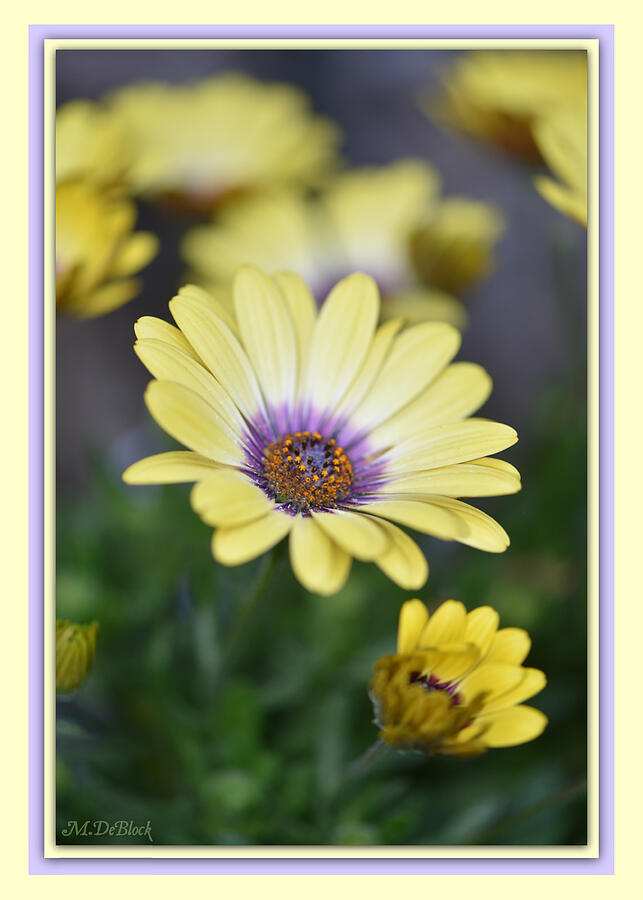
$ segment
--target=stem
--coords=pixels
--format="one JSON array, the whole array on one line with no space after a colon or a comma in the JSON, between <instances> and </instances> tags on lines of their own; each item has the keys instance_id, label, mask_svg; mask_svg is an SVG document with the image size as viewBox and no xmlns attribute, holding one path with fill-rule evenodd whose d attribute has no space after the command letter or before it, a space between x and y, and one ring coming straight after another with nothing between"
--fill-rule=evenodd
<instances>
[{"instance_id":1,"label":"stem","mask_svg":"<svg viewBox=\"0 0 643 900\"><path fill-rule=\"evenodd\" d=\"M471 843L480 844L490 844L501 834L508 829L517 827L535 816L570 800L584 791L588 783L584 779L533 804L520 812L507 817L495 825L482 831Z\"/></svg>"},{"instance_id":2,"label":"stem","mask_svg":"<svg viewBox=\"0 0 643 900\"><path fill-rule=\"evenodd\" d=\"M387 752L388 747L382 740L378 739L374 744L369 747L366 751L350 763L346 768L339 781L340 787L350 780L365 773L365 772L377 759L382 757Z\"/></svg>"},{"instance_id":3,"label":"stem","mask_svg":"<svg viewBox=\"0 0 643 900\"><path fill-rule=\"evenodd\" d=\"M219 669L223 670L228 666L238 647L250 621L256 612L260 602L270 581L278 559L279 554L276 547L271 553L265 556L254 584L246 596L245 601L241 606L239 613L227 637L227 645L221 657Z\"/></svg>"}]
</instances>

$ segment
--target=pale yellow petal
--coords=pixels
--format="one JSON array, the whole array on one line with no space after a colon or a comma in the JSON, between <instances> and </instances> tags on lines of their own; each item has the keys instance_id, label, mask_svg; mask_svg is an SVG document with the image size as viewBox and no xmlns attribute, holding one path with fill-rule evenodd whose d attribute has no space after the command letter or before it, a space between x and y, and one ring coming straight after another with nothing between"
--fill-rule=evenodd
<instances>
[{"instance_id":1,"label":"pale yellow petal","mask_svg":"<svg viewBox=\"0 0 643 900\"><path fill-rule=\"evenodd\" d=\"M231 286L227 284L223 286L210 286L208 290L194 284L188 283L179 289L178 296L194 300L209 309L222 319L234 334L238 337L238 326L234 314L234 307Z\"/></svg>"},{"instance_id":2,"label":"pale yellow petal","mask_svg":"<svg viewBox=\"0 0 643 900\"><path fill-rule=\"evenodd\" d=\"M511 627L500 629L494 637L484 662L503 663L517 665L521 664L527 656L531 647L531 639L528 633L523 629Z\"/></svg>"},{"instance_id":3,"label":"pale yellow petal","mask_svg":"<svg viewBox=\"0 0 643 900\"><path fill-rule=\"evenodd\" d=\"M397 499L393 500L379 500L359 506L361 510L401 524L421 532L435 536L445 540L460 540L467 535L467 528L459 518L446 510L441 510L437 506L415 500Z\"/></svg>"},{"instance_id":4,"label":"pale yellow petal","mask_svg":"<svg viewBox=\"0 0 643 900\"><path fill-rule=\"evenodd\" d=\"M469 416L482 406L490 394L492 386L491 378L481 366L472 363L458 362L449 366L414 400L374 430L371 438L379 446L398 443L402 439L421 436L435 426L451 422L456 422Z\"/></svg>"},{"instance_id":5,"label":"pale yellow petal","mask_svg":"<svg viewBox=\"0 0 643 900\"><path fill-rule=\"evenodd\" d=\"M371 561L387 551L389 540L386 533L373 518L352 511L339 509L332 512L313 512L313 518L334 542L353 557L365 561Z\"/></svg>"},{"instance_id":6,"label":"pale yellow petal","mask_svg":"<svg viewBox=\"0 0 643 900\"><path fill-rule=\"evenodd\" d=\"M450 497L474 497L497 496L515 493L521 489L520 474L516 468L503 460L492 458L485 458L478 460L415 473L411 475L397 478L383 484L379 489L381 494L414 493L436 494Z\"/></svg>"},{"instance_id":7,"label":"pale yellow petal","mask_svg":"<svg viewBox=\"0 0 643 900\"><path fill-rule=\"evenodd\" d=\"M379 524L386 532L389 538L389 546L385 553L376 558L375 563L388 577L404 590L417 590L424 586L428 577L429 569L426 559L418 545L403 531L385 519L379 519Z\"/></svg>"},{"instance_id":8,"label":"pale yellow petal","mask_svg":"<svg viewBox=\"0 0 643 900\"><path fill-rule=\"evenodd\" d=\"M437 610L431 615L420 636L419 643L420 647L439 647L443 644L459 642L463 639L466 626L466 610L463 603L453 600L448 600L439 606Z\"/></svg>"},{"instance_id":9,"label":"pale yellow petal","mask_svg":"<svg viewBox=\"0 0 643 900\"><path fill-rule=\"evenodd\" d=\"M518 685L502 694L494 696L492 700L485 703L481 715L485 716L489 713L512 706L519 704L537 694L545 687L547 682L545 674L541 670L530 668L522 669L523 673L522 679Z\"/></svg>"},{"instance_id":10,"label":"pale yellow petal","mask_svg":"<svg viewBox=\"0 0 643 900\"><path fill-rule=\"evenodd\" d=\"M249 358L256 373L263 394L270 408L286 407L290 409L293 403L297 379L298 362L293 323L284 296L274 281L258 269L250 266L243 266L237 272L234 282L234 298L236 315L242 340Z\"/></svg>"},{"instance_id":11,"label":"pale yellow petal","mask_svg":"<svg viewBox=\"0 0 643 900\"><path fill-rule=\"evenodd\" d=\"M207 477L217 470L217 463L206 457L191 451L171 451L145 458L128 467L122 475L123 480L130 484L166 484L198 481Z\"/></svg>"},{"instance_id":12,"label":"pale yellow petal","mask_svg":"<svg viewBox=\"0 0 643 900\"><path fill-rule=\"evenodd\" d=\"M228 566L234 566L242 564L262 554L270 549L289 533L293 525L295 518L277 509L260 518L238 526L229 528L219 528L214 532L212 540L212 552L215 559L222 564Z\"/></svg>"},{"instance_id":13,"label":"pale yellow petal","mask_svg":"<svg viewBox=\"0 0 643 900\"><path fill-rule=\"evenodd\" d=\"M513 445L518 439L514 429L503 424L483 419L468 419L463 421L436 426L427 432L421 442L412 440L401 443L388 453L387 474L407 475L412 472L437 468L458 463L465 462L502 451Z\"/></svg>"},{"instance_id":14,"label":"pale yellow petal","mask_svg":"<svg viewBox=\"0 0 643 900\"><path fill-rule=\"evenodd\" d=\"M492 518L480 510L456 499L443 497L432 497L430 503L443 511L447 511L460 518L467 530L465 535L457 538L458 541L467 545L487 552L496 553L504 552L511 542L505 530Z\"/></svg>"},{"instance_id":15,"label":"pale yellow petal","mask_svg":"<svg viewBox=\"0 0 643 900\"><path fill-rule=\"evenodd\" d=\"M481 718L477 721L488 726L482 737L485 744L490 747L501 747L517 745L532 740L540 735L544 730L548 721L546 716L540 711L534 708L526 706L513 706L499 711L487 717Z\"/></svg>"},{"instance_id":16,"label":"pale yellow petal","mask_svg":"<svg viewBox=\"0 0 643 900\"><path fill-rule=\"evenodd\" d=\"M468 613L465 632L464 639L473 643L479 647L482 657L486 654L497 631L499 619L498 613L491 606L483 606L475 609Z\"/></svg>"},{"instance_id":17,"label":"pale yellow petal","mask_svg":"<svg viewBox=\"0 0 643 900\"><path fill-rule=\"evenodd\" d=\"M418 598L404 602L400 610L398 625L397 654L409 654L416 650L420 635L428 619L429 614L425 605Z\"/></svg>"},{"instance_id":18,"label":"pale yellow petal","mask_svg":"<svg viewBox=\"0 0 643 900\"><path fill-rule=\"evenodd\" d=\"M210 405L194 392L175 382L153 381L148 386L145 393L145 401L151 414L155 420L166 432L189 448L218 462L231 465L237 465L243 462L243 455L240 445L231 438L225 424Z\"/></svg>"},{"instance_id":19,"label":"pale yellow petal","mask_svg":"<svg viewBox=\"0 0 643 900\"><path fill-rule=\"evenodd\" d=\"M274 508L274 504L259 487L254 484L243 473L230 469L223 469L214 473L208 478L196 484L191 493L190 499L192 507L206 524L229 528L261 517Z\"/></svg>"},{"instance_id":20,"label":"pale yellow petal","mask_svg":"<svg viewBox=\"0 0 643 900\"><path fill-rule=\"evenodd\" d=\"M148 232L136 232L129 237L119 248L112 261L109 272L114 276L121 277L134 274L148 264L158 251L159 242L157 236Z\"/></svg>"},{"instance_id":21,"label":"pale yellow petal","mask_svg":"<svg viewBox=\"0 0 643 900\"><path fill-rule=\"evenodd\" d=\"M135 352L154 377L159 380L176 382L195 392L210 405L226 424L232 437L239 436L242 432L244 424L239 412L229 396L208 370L191 356L167 342L155 339L143 339L137 341L134 346Z\"/></svg>"},{"instance_id":22,"label":"pale yellow petal","mask_svg":"<svg viewBox=\"0 0 643 900\"><path fill-rule=\"evenodd\" d=\"M200 361L193 347L179 329L169 323L155 317L149 316L143 316L137 320L134 327L137 338L141 340L146 339L153 339L162 341L171 345L184 352L196 360Z\"/></svg>"},{"instance_id":23,"label":"pale yellow petal","mask_svg":"<svg viewBox=\"0 0 643 900\"><path fill-rule=\"evenodd\" d=\"M292 272L278 272L273 276L279 287L286 301L294 328L298 350L299 369L298 376L298 392L301 392L306 371L304 363L309 357L311 343L317 315L317 307L312 293L301 277Z\"/></svg>"},{"instance_id":24,"label":"pale yellow petal","mask_svg":"<svg viewBox=\"0 0 643 900\"><path fill-rule=\"evenodd\" d=\"M181 329L205 364L239 408L248 418L252 418L259 410L263 410L263 402L254 372L246 354L234 334L221 318L203 304L187 296L177 296L170 303L171 312Z\"/></svg>"},{"instance_id":25,"label":"pale yellow petal","mask_svg":"<svg viewBox=\"0 0 643 900\"><path fill-rule=\"evenodd\" d=\"M403 331L396 339L369 392L351 417L351 428L357 430L373 428L390 417L415 398L448 363L460 346L461 338L458 331L445 323L429 322L414 326Z\"/></svg>"},{"instance_id":26,"label":"pale yellow petal","mask_svg":"<svg viewBox=\"0 0 643 900\"><path fill-rule=\"evenodd\" d=\"M322 306L315 327L310 354L307 376L307 396L312 408L320 412L331 409L340 401L360 369L372 341L379 312L379 294L374 280L367 275L356 273L340 281L332 290Z\"/></svg>"},{"instance_id":27,"label":"pale yellow petal","mask_svg":"<svg viewBox=\"0 0 643 900\"><path fill-rule=\"evenodd\" d=\"M330 424L339 422L351 413L354 408L359 404L372 385L390 349L393 340L402 325L402 320L391 320L378 328L364 361L362 367L342 399L337 406L329 420Z\"/></svg>"},{"instance_id":28,"label":"pale yellow petal","mask_svg":"<svg viewBox=\"0 0 643 900\"><path fill-rule=\"evenodd\" d=\"M302 585L311 592L327 596L339 591L347 579L351 565L351 556L334 543L312 517L296 516L290 536L289 544L291 564L295 575Z\"/></svg>"}]
</instances>

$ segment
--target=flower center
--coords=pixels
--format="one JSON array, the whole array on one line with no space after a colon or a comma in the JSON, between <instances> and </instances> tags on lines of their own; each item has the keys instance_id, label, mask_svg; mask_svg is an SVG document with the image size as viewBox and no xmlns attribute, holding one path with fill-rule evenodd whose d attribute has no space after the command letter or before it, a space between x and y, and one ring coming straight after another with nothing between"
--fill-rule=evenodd
<instances>
[{"instance_id":1,"label":"flower center","mask_svg":"<svg viewBox=\"0 0 643 900\"><path fill-rule=\"evenodd\" d=\"M446 681L442 682L434 675L420 675L415 672L411 674L410 683L419 683L423 685L427 691L437 691L435 690L445 691L451 698L451 706L457 706L461 705L461 699L460 695L457 691L458 683Z\"/></svg>"},{"instance_id":2,"label":"flower center","mask_svg":"<svg viewBox=\"0 0 643 900\"><path fill-rule=\"evenodd\" d=\"M332 508L348 496L353 479L353 468L349 459L333 438L327 440L317 432L302 431L288 434L265 447L263 452L264 458L263 470L267 492L276 502L287 504L296 512L308 513L313 508Z\"/></svg>"}]
</instances>

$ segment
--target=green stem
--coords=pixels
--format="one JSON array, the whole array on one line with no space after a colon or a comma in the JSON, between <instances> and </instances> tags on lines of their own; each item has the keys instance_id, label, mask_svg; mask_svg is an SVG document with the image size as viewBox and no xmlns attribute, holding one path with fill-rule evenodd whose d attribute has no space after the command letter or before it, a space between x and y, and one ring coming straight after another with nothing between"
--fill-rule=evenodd
<instances>
[{"instance_id":1,"label":"green stem","mask_svg":"<svg viewBox=\"0 0 643 900\"><path fill-rule=\"evenodd\" d=\"M248 593L236 619L227 637L226 647L221 657L219 668L221 672L226 669L233 658L251 620L255 614L269 584L279 557L278 548L275 548L271 553L265 556L254 584Z\"/></svg>"},{"instance_id":2,"label":"green stem","mask_svg":"<svg viewBox=\"0 0 643 900\"><path fill-rule=\"evenodd\" d=\"M471 843L476 844L492 844L497 837L507 830L518 827L533 817L568 801L580 794L586 789L587 784L586 779L582 780L528 807L520 812L505 818L495 825L482 831Z\"/></svg>"},{"instance_id":3,"label":"green stem","mask_svg":"<svg viewBox=\"0 0 643 900\"><path fill-rule=\"evenodd\" d=\"M374 744L369 747L366 751L354 760L347 766L339 780L339 788L347 782L365 773L375 761L383 756L387 752L388 747L383 741L378 739Z\"/></svg>"}]
</instances>

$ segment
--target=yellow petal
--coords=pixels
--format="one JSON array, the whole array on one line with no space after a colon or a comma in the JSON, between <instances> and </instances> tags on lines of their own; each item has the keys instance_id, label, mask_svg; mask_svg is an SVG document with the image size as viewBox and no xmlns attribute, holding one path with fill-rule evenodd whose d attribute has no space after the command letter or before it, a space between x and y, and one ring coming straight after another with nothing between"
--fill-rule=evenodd
<instances>
[{"instance_id":1,"label":"yellow petal","mask_svg":"<svg viewBox=\"0 0 643 900\"><path fill-rule=\"evenodd\" d=\"M356 273L340 281L332 290L321 308L314 331L307 376L307 392L312 408L321 412L334 407L346 392L362 365L372 340L379 311L379 294L375 282L367 275Z\"/></svg>"},{"instance_id":2,"label":"yellow petal","mask_svg":"<svg viewBox=\"0 0 643 900\"><path fill-rule=\"evenodd\" d=\"M458 518L447 510L440 510L437 506L415 500L400 499L388 500L383 499L359 506L361 510L394 521L418 531L438 537L444 540L458 540L467 535L466 528Z\"/></svg>"},{"instance_id":3,"label":"yellow petal","mask_svg":"<svg viewBox=\"0 0 643 900\"><path fill-rule=\"evenodd\" d=\"M274 508L274 504L259 487L255 485L244 475L234 470L223 469L214 473L208 478L196 484L192 490L190 499L193 508L206 524L229 528L261 517Z\"/></svg>"},{"instance_id":4,"label":"yellow petal","mask_svg":"<svg viewBox=\"0 0 643 900\"><path fill-rule=\"evenodd\" d=\"M243 463L243 456L240 446L230 437L227 429L221 418L200 396L181 385L173 382L153 381L148 386L145 393L145 401L151 414L156 421L166 432L189 448L220 463L236 465Z\"/></svg>"},{"instance_id":5,"label":"yellow petal","mask_svg":"<svg viewBox=\"0 0 643 900\"><path fill-rule=\"evenodd\" d=\"M466 625L466 609L460 601L448 600L439 606L437 610L431 615L420 636L419 647L439 647L443 644L459 642L463 639Z\"/></svg>"},{"instance_id":6,"label":"yellow petal","mask_svg":"<svg viewBox=\"0 0 643 900\"><path fill-rule=\"evenodd\" d=\"M195 360L200 361L193 347L179 329L169 323L155 317L149 316L143 316L137 320L134 327L137 338L141 340L146 339L153 339L163 341L191 356Z\"/></svg>"},{"instance_id":7,"label":"yellow petal","mask_svg":"<svg viewBox=\"0 0 643 900\"><path fill-rule=\"evenodd\" d=\"M392 581L405 590L417 590L423 586L427 580L429 569L425 556L415 542L403 531L385 519L378 519L379 524L387 533L389 540L389 545L386 551L375 559L376 564Z\"/></svg>"},{"instance_id":8,"label":"yellow petal","mask_svg":"<svg viewBox=\"0 0 643 900\"><path fill-rule=\"evenodd\" d=\"M228 566L236 566L255 558L270 549L289 533L293 525L295 518L277 509L260 518L238 526L229 528L220 528L214 532L212 540L212 552L215 559L222 564Z\"/></svg>"},{"instance_id":9,"label":"yellow petal","mask_svg":"<svg viewBox=\"0 0 643 900\"><path fill-rule=\"evenodd\" d=\"M297 356L299 361L298 386L299 392L303 386L303 377L305 373L304 361L308 361L317 312L317 308L312 293L302 278L292 272L278 272L273 276L285 299L289 310L295 333L298 350Z\"/></svg>"},{"instance_id":10,"label":"yellow petal","mask_svg":"<svg viewBox=\"0 0 643 900\"><path fill-rule=\"evenodd\" d=\"M234 300L239 329L246 351L257 375L262 392L270 407L292 407L297 379L298 364L294 330L286 302L280 290L273 280L258 269L250 266L244 266L237 272L234 282Z\"/></svg>"},{"instance_id":11,"label":"yellow petal","mask_svg":"<svg viewBox=\"0 0 643 900\"><path fill-rule=\"evenodd\" d=\"M189 482L197 481L209 477L217 468L217 464L210 459L192 451L172 451L145 458L135 463L126 469L122 476L125 482L131 484L159 484Z\"/></svg>"},{"instance_id":12,"label":"yellow petal","mask_svg":"<svg viewBox=\"0 0 643 900\"><path fill-rule=\"evenodd\" d=\"M548 722L547 718L540 710L527 706L514 706L497 712L492 715L478 719L489 727L481 737L485 744L490 747L501 747L517 745L535 739L543 732Z\"/></svg>"},{"instance_id":13,"label":"yellow petal","mask_svg":"<svg viewBox=\"0 0 643 900\"><path fill-rule=\"evenodd\" d=\"M416 650L420 635L429 617L427 608L418 598L404 602L400 610L398 626L397 649L397 654L408 654Z\"/></svg>"},{"instance_id":14,"label":"yellow petal","mask_svg":"<svg viewBox=\"0 0 643 900\"><path fill-rule=\"evenodd\" d=\"M413 439L403 442L390 452L386 473L402 475L406 475L416 471L427 470L468 461L499 452L513 445L518 439L514 429L501 423L480 419L468 419L463 421L436 426L427 432L420 441Z\"/></svg>"},{"instance_id":15,"label":"yellow petal","mask_svg":"<svg viewBox=\"0 0 643 900\"><path fill-rule=\"evenodd\" d=\"M503 663L517 665L522 663L528 654L531 647L531 638L525 630L518 628L505 628L498 631L494 637L484 662Z\"/></svg>"},{"instance_id":16,"label":"yellow petal","mask_svg":"<svg viewBox=\"0 0 643 900\"><path fill-rule=\"evenodd\" d=\"M446 643L437 648L431 648L425 652L425 663L424 670L425 674L433 674L441 681L454 681L460 679L476 665L480 658L479 648L473 643L461 643Z\"/></svg>"},{"instance_id":17,"label":"yellow petal","mask_svg":"<svg viewBox=\"0 0 643 900\"><path fill-rule=\"evenodd\" d=\"M492 458L484 458L479 460L448 466L397 478L381 486L380 492L388 494L417 492L431 494L437 494L449 497L472 497L497 496L514 493L521 489L520 474L516 468L503 460Z\"/></svg>"},{"instance_id":18,"label":"yellow petal","mask_svg":"<svg viewBox=\"0 0 643 900\"><path fill-rule=\"evenodd\" d=\"M519 704L540 692L546 685L546 677L543 672L537 669L527 668L523 670L523 677L519 684L512 689L502 694L494 696L493 700L485 703L481 715L485 716L491 712Z\"/></svg>"},{"instance_id":19,"label":"yellow petal","mask_svg":"<svg viewBox=\"0 0 643 900\"><path fill-rule=\"evenodd\" d=\"M205 364L239 408L248 418L252 418L263 406L260 390L253 370L246 354L236 337L223 320L203 304L187 296L178 295L170 303L170 309L179 326Z\"/></svg>"},{"instance_id":20,"label":"yellow petal","mask_svg":"<svg viewBox=\"0 0 643 900\"><path fill-rule=\"evenodd\" d=\"M136 232L129 237L118 250L112 262L110 269L112 275L119 277L127 276L135 273L148 264L157 252L159 244L158 238L154 234L147 232Z\"/></svg>"},{"instance_id":21,"label":"yellow petal","mask_svg":"<svg viewBox=\"0 0 643 900\"><path fill-rule=\"evenodd\" d=\"M473 701L478 694L486 694L485 705L489 703L496 697L514 688L522 681L523 671L520 667L500 664L489 664L485 661L466 677L461 684L461 690L467 703Z\"/></svg>"},{"instance_id":22,"label":"yellow petal","mask_svg":"<svg viewBox=\"0 0 643 900\"><path fill-rule=\"evenodd\" d=\"M485 513L461 501L450 498L438 497L433 497L430 502L440 509L451 513L461 519L467 531L465 535L457 538L458 541L472 547L489 552L496 553L504 552L509 545L510 541L506 532L497 522Z\"/></svg>"},{"instance_id":23,"label":"yellow petal","mask_svg":"<svg viewBox=\"0 0 643 900\"><path fill-rule=\"evenodd\" d=\"M398 443L401 437L407 438L420 437L435 426L451 422L456 422L469 416L482 406L490 394L492 385L491 378L481 366L471 363L459 362L451 365L426 388L423 393L393 416L382 423L372 434L372 439L381 446Z\"/></svg>"},{"instance_id":24,"label":"yellow petal","mask_svg":"<svg viewBox=\"0 0 643 900\"><path fill-rule=\"evenodd\" d=\"M475 609L468 613L465 631L464 640L475 643L479 648L482 656L485 655L497 631L499 619L498 613L491 606L483 606Z\"/></svg>"},{"instance_id":25,"label":"yellow petal","mask_svg":"<svg viewBox=\"0 0 643 900\"><path fill-rule=\"evenodd\" d=\"M307 590L323 595L335 594L344 584L349 574L351 563L351 556L334 543L312 517L296 516L290 536L289 544L291 564L296 577Z\"/></svg>"},{"instance_id":26,"label":"yellow petal","mask_svg":"<svg viewBox=\"0 0 643 900\"><path fill-rule=\"evenodd\" d=\"M391 351L368 394L351 417L351 427L360 430L371 429L391 416L417 396L448 363L458 350L461 339L459 332L445 323L429 322L406 329L395 339Z\"/></svg>"},{"instance_id":27,"label":"yellow petal","mask_svg":"<svg viewBox=\"0 0 643 900\"><path fill-rule=\"evenodd\" d=\"M313 513L313 518L336 544L352 556L363 561L372 561L386 551L389 543L386 533L375 520L359 513L346 510L337 510L332 512Z\"/></svg>"},{"instance_id":28,"label":"yellow petal","mask_svg":"<svg viewBox=\"0 0 643 900\"><path fill-rule=\"evenodd\" d=\"M164 341L153 339L143 339L137 341L134 346L135 351L143 363L157 380L176 382L193 391L209 404L228 426L231 437L239 437L243 428L243 421L237 409L229 396L206 368L181 350Z\"/></svg>"},{"instance_id":29,"label":"yellow petal","mask_svg":"<svg viewBox=\"0 0 643 900\"><path fill-rule=\"evenodd\" d=\"M346 393L334 411L329 422L334 423L340 421L351 413L354 408L359 404L373 383L391 346L393 340L402 325L402 321L398 319L389 322L379 327L374 337L361 369Z\"/></svg>"}]
</instances>

